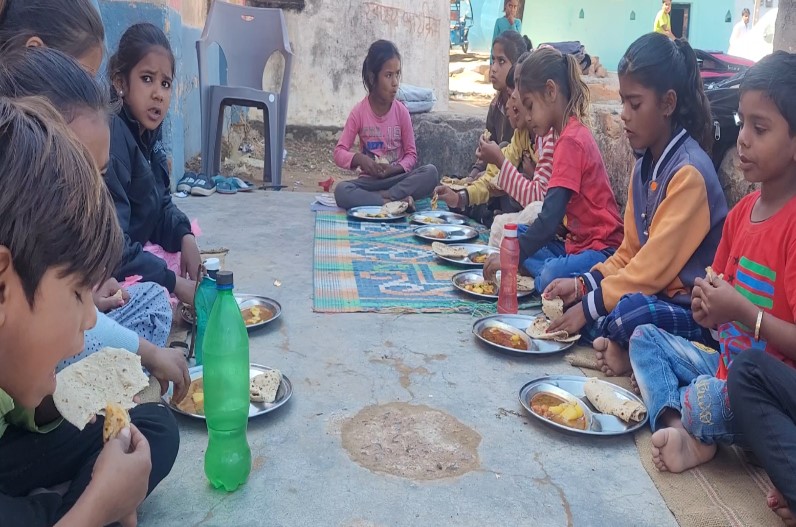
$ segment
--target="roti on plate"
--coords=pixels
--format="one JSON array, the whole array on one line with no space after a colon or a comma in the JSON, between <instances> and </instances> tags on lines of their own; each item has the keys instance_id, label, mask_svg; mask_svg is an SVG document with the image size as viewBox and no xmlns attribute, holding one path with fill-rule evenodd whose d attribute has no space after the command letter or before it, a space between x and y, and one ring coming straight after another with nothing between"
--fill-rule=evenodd
<instances>
[{"instance_id":1,"label":"roti on plate","mask_svg":"<svg viewBox=\"0 0 796 527\"><path fill-rule=\"evenodd\" d=\"M149 378L143 372L139 355L122 349L106 348L69 366L57 374L57 385L53 398L57 409L64 418L81 431L95 414L103 413L108 405L113 403L127 410L134 407L133 397L149 385Z\"/></svg>"},{"instance_id":2,"label":"roti on plate","mask_svg":"<svg viewBox=\"0 0 796 527\"><path fill-rule=\"evenodd\" d=\"M277 394L282 378L281 372L277 370L269 370L252 378L250 382L250 399L252 402L273 403L276 399Z\"/></svg>"},{"instance_id":3,"label":"roti on plate","mask_svg":"<svg viewBox=\"0 0 796 527\"><path fill-rule=\"evenodd\" d=\"M440 242L433 242L431 246L433 252L439 256L449 258L466 258L470 252L466 248L462 247L451 246Z\"/></svg>"},{"instance_id":4,"label":"roti on plate","mask_svg":"<svg viewBox=\"0 0 796 527\"><path fill-rule=\"evenodd\" d=\"M381 210L381 213L387 214L392 216L396 216L401 214L405 212L408 208L408 203L404 201L392 201L394 202L389 202L384 205Z\"/></svg>"},{"instance_id":5,"label":"roti on plate","mask_svg":"<svg viewBox=\"0 0 796 527\"><path fill-rule=\"evenodd\" d=\"M589 378L584 385L584 392L589 400L599 412L615 416L626 422L632 421L637 422L643 421L646 416L647 412L645 405L639 402L620 398L617 395L608 383L594 378Z\"/></svg>"},{"instance_id":6,"label":"roti on plate","mask_svg":"<svg viewBox=\"0 0 796 527\"><path fill-rule=\"evenodd\" d=\"M518 275L517 278L517 287L518 291L525 292L529 292L535 290L534 279L530 277Z\"/></svg>"},{"instance_id":7,"label":"roti on plate","mask_svg":"<svg viewBox=\"0 0 796 527\"><path fill-rule=\"evenodd\" d=\"M563 300L560 298L548 299L542 296L542 310L546 316L551 320L549 321L554 321L562 317L564 313L564 309Z\"/></svg>"},{"instance_id":8,"label":"roti on plate","mask_svg":"<svg viewBox=\"0 0 796 527\"><path fill-rule=\"evenodd\" d=\"M103 428L103 442L107 443L109 440L117 437L121 430L129 426L131 422L129 414L126 409L115 403L110 402L106 405L105 412L105 418Z\"/></svg>"},{"instance_id":9,"label":"roti on plate","mask_svg":"<svg viewBox=\"0 0 796 527\"><path fill-rule=\"evenodd\" d=\"M531 338L541 340L548 340L565 343L575 342L580 339L580 334L571 336L565 331L557 331L550 333L548 331L551 321L542 315L536 318L530 326L526 330L526 332Z\"/></svg>"}]
</instances>

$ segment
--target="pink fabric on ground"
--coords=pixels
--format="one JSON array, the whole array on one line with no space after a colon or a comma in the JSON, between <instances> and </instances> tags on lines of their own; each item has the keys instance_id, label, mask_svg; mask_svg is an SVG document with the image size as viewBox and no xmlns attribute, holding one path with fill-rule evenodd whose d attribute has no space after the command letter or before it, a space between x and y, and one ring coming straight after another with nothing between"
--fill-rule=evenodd
<instances>
[{"instance_id":1,"label":"pink fabric on ground","mask_svg":"<svg viewBox=\"0 0 796 527\"><path fill-rule=\"evenodd\" d=\"M146 243L142 249L153 254L166 262L167 268L179 276L180 275L181 257L181 253L177 252L171 253L166 251L162 246L150 243ZM191 222L191 230L193 235L197 238L201 235L201 230L198 223L198 219L193 219ZM172 294L170 297L170 303L174 306L178 305L178 300Z\"/></svg>"}]
</instances>

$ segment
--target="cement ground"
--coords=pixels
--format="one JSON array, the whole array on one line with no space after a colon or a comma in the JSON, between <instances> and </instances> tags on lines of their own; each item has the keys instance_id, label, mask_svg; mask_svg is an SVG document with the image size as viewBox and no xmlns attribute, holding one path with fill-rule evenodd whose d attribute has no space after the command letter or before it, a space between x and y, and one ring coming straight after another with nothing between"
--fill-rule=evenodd
<instances>
[{"instance_id":1,"label":"cement ground","mask_svg":"<svg viewBox=\"0 0 796 527\"><path fill-rule=\"evenodd\" d=\"M251 361L281 369L294 383L294 398L281 410L250 422L249 435L254 467L248 484L231 495L211 489L203 473L203 457L207 439L204 422L178 417L183 442L173 471L140 509L140 526L361 526L674 526L675 521L642 466L631 437L598 440L567 437L528 419L516 397L521 386L533 377L558 373L577 374L560 356L523 361L493 353L476 345L471 334L472 317L462 315L315 314L312 310L313 281L312 276L314 216L309 210L312 194L258 191L254 194L178 200L178 205L191 217L198 218L204 233L200 245L230 248L225 265L235 272L237 290L271 296L283 304L283 319L251 337ZM370 470L351 460L367 454L367 445L351 456L343 447L342 431L359 425L347 420L368 406L393 403L410 412L421 404L448 415L435 424L428 413L414 421L417 429L396 428L396 437L408 431L449 449L413 459L440 468L434 455L470 456L468 463L442 468L453 473L474 469L459 476L433 480L404 478ZM441 427L457 428L469 438L457 444ZM372 428L374 447L386 447L381 462L390 462L396 451L378 443ZM360 444L368 429L359 427ZM414 445L403 443L408 454Z\"/></svg>"}]
</instances>

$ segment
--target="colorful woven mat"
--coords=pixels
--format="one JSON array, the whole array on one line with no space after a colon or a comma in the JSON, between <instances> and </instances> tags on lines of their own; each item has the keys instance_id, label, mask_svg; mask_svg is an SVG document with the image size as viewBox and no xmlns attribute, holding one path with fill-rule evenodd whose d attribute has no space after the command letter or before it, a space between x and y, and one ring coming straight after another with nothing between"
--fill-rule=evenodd
<instances>
[{"instance_id":1,"label":"colorful woven mat","mask_svg":"<svg viewBox=\"0 0 796 527\"><path fill-rule=\"evenodd\" d=\"M496 302L474 300L456 291L451 284L451 276L464 269L444 262L434 257L429 243L414 236L411 225L407 222L364 222L349 220L343 212L316 212L314 266L314 311L332 313L374 312L381 313L469 313L479 317L495 313ZM539 306L538 298L520 305L524 308ZM488 231L482 233L480 242L485 243L488 239Z\"/></svg>"}]
</instances>

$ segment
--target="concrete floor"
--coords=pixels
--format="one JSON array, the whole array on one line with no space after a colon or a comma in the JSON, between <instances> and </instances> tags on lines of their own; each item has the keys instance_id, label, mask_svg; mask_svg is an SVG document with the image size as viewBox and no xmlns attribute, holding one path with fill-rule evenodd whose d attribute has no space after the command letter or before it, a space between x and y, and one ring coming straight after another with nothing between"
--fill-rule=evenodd
<instances>
[{"instance_id":1,"label":"concrete floor","mask_svg":"<svg viewBox=\"0 0 796 527\"><path fill-rule=\"evenodd\" d=\"M529 420L516 398L521 385L534 377L557 373L578 373L558 356L523 361L490 352L474 344L471 332L472 317L461 315L314 314L312 308L313 213L308 210L313 194L259 191L254 194L178 200L178 205L191 217L198 217L204 233L199 245L230 248L226 266L235 272L237 290L271 296L283 304L283 319L251 338L251 361L281 369L294 383L294 398L281 410L250 422L249 435L254 467L248 485L231 495L210 489L202 470L206 436L203 422L178 417L182 435L181 450L173 471L140 509L141 526L498 526L511 525L534 526L668 526L676 523L641 465L631 436L604 440L570 438ZM366 406L398 401L426 405L451 415L480 434L480 468L461 477L425 482L372 472L353 462L341 445L341 423Z\"/></svg>"}]
</instances>

